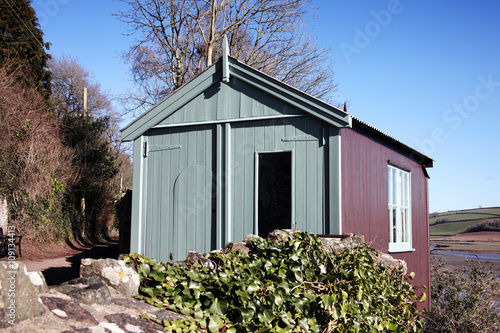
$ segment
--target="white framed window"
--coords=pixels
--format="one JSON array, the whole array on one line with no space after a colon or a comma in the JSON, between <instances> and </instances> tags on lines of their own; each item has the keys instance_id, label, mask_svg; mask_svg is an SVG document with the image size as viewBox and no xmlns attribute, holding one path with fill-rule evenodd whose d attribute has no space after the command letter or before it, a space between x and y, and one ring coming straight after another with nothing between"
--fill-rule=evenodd
<instances>
[{"instance_id":1,"label":"white framed window","mask_svg":"<svg viewBox=\"0 0 500 333\"><path fill-rule=\"evenodd\" d=\"M415 251L412 247L411 222L411 205L410 172L389 164L388 167L388 209L389 231L389 252L400 252Z\"/></svg>"}]
</instances>

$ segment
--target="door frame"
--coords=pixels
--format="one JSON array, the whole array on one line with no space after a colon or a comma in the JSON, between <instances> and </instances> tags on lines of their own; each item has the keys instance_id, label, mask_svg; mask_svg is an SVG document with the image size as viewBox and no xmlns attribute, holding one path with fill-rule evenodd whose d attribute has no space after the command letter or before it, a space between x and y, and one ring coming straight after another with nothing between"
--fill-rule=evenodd
<instances>
[{"instance_id":1,"label":"door frame","mask_svg":"<svg viewBox=\"0 0 500 333\"><path fill-rule=\"evenodd\" d=\"M276 153L291 152L291 217L291 228L294 229L296 228L295 214L295 182L296 176L295 169L295 150L293 147L292 149L272 150L259 150L254 152L254 210L254 234L257 235L259 234L258 222L258 215L259 181L259 154L272 153Z\"/></svg>"}]
</instances>

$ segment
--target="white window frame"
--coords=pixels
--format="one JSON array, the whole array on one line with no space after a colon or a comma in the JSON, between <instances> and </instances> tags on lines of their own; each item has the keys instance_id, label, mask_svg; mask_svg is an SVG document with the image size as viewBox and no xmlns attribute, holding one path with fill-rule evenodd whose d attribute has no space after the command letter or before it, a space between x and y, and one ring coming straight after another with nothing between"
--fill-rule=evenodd
<instances>
[{"instance_id":1,"label":"white window frame","mask_svg":"<svg viewBox=\"0 0 500 333\"><path fill-rule=\"evenodd\" d=\"M388 212L389 234L389 252L402 252L415 251L412 247L411 195L411 172L390 164L388 166Z\"/></svg>"}]
</instances>

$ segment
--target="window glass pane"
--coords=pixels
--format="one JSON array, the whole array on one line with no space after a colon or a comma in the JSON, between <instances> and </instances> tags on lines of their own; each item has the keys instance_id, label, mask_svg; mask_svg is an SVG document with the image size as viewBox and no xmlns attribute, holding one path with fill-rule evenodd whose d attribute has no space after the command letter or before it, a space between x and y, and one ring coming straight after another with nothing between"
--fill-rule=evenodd
<instances>
[{"instance_id":1,"label":"window glass pane","mask_svg":"<svg viewBox=\"0 0 500 333\"><path fill-rule=\"evenodd\" d=\"M405 234L405 226L404 211L405 210L401 209L400 214L400 230L401 236L400 241L404 242L406 241Z\"/></svg>"},{"instance_id":2,"label":"window glass pane","mask_svg":"<svg viewBox=\"0 0 500 333\"><path fill-rule=\"evenodd\" d=\"M389 209L388 212L389 219L388 222L389 230L389 234L390 242L393 242L392 227L392 218L391 209Z\"/></svg>"},{"instance_id":3,"label":"window glass pane","mask_svg":"<svg viewBox=\"0 0 500 333\"><path fill-rule=\"evenodd\" d=\"M409 232L408 228L410 227L408 224L408 210L406 209L404 209L404 227L405 225L404 237L403 241L405 242L409 242Z\"/></svg>"},{"instance_id":4,"label":"window glass pane","mask_svg":"<svg viewBox=\"0 0 500 333\"><path fill-rule=\"evenodd\" d=\"M405 180L406 176L402 171L401 173L401 206L405 206L406 201L405 194Z\"/></svg>"},{"instance_id":5,"label":"window glass pane","mask_svg":"<svg viewBox=\"0 0 500 333\"><path fill-rule=\"evenodd\" d=\"M392 204L392 192L393 194L392 187L392 180L391 178L392 170L389 166L388 171L388 203L391 204Z\"/></svg>"},{"instance_id":6,"label":"window glass pane","mask_svg":"<svg viewBox=\"0 0 500 333\"><path fill-rule=\"evenodd\" d=\"M393 232L393 242L397 242L397 213L395 207L392 211L393 221L392 220Z\"/></svg>"},{"instance_id":7,"label":"window glass pane","mask_svg":"<svg viewBox=\"0 0 500 333\"><path fill-rule=\"evenodd\" d=\"M401 206L404 206L405 204L405 182L406 174L403 172L401 172Z\"/></svg>"},{"instance_id":8,"label":"window glass pane","mask_svg":"<svg viewBox=\"0 0 500 333\"><path fill-rule=\"evenodd\" d=\"M396 180L396 170L394 169L392 169L392 173L391 177L392 183L392 198L391 202L392 204L396 204L396 185L397 187Z\"/></svg>"}]
</instances>

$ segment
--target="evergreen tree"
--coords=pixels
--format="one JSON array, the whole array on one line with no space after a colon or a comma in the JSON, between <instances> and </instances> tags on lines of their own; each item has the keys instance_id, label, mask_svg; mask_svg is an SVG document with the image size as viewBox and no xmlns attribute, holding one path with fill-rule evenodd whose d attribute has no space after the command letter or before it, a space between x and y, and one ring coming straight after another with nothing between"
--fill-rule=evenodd
<instances>
[{"instance_id":1,"label":"evergreen tree","mask_svg":"<svg viewBox=\"0 0 500 333\"><path fill-rule=\"evenodd\" d=\"M49 49L49 43L43 42L43 35L35 12L31 5L31 0L6 0L0 2L0 66L8 64L16 68L22 68L22 74L18 75L17 79L26 86L30 88L35 88L42 96L44 100L48 102L51 94L50 83L51 75L47 68L47 62L51 56L46 53Z\"/></svg>"}]
</instances>

